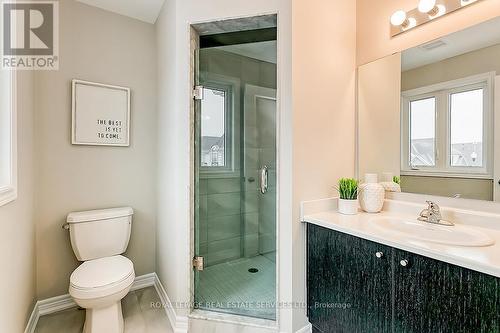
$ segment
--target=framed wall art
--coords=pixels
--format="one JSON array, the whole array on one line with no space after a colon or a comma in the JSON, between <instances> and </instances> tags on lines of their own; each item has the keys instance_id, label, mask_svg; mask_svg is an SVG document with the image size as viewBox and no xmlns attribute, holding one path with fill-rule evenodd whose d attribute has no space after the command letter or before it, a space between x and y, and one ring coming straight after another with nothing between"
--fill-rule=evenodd
<instances>
[{"instance_id":1,"label":"framed wall art","mask_svg":"<svg viewBox=\"0 0 500 333\"><path fill-rule=\"evenodd\" d=\"M72 80L72 144L77 145L120 146L130 146L130 89L125 87L109 85L79 80Z\"/></svg>"}]
</instances>

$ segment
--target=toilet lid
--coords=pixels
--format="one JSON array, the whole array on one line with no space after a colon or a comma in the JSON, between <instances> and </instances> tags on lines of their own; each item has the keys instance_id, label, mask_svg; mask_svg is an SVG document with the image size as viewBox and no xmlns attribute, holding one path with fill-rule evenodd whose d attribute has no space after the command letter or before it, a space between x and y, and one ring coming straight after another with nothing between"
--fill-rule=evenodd
<instances>
[{"instance_id":1,"label":"toilet lid","mask_svg":"<svg viewBox=\"0 0 500 333\"><path fill-rule=\"evenodd\" d=\"M134 274L133 263L127 258L118 254L118 256L106 257L87 261L83 263L71 274L70 281L71 285L75 288L82 289L89 289L98 288L118 283L128 278L132 274Z\"/></svg>"}]
</instances>

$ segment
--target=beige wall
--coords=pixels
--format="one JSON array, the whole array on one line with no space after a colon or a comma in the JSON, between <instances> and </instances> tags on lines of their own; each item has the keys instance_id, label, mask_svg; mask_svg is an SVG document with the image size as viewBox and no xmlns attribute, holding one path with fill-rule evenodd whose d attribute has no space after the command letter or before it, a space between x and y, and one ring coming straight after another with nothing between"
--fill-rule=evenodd
<instances>
[{"instance_id":1,"label":"beige wall","mask_svg":"<svg viewBox=\"0 0 500 333\"><path fill-rule=\"evenodd\" d=\"M417 68L403 72L401 80L402 91L413 89L434 84L453 80L463 78L474 75L490 72L495 72L500 73L500 43L493 46L481 49Z\"/></svg>"},{"instance_id":2,"label":"beige wall","mask_svg":"<svg viewBox=\"0 0 500 333\"><path fill-rule=\"evenodd\" d=\"M294 133L293 140L294 162L294 209L298 210L300 201L330 196L335 194L335 186L339 177L354 176L355 117L355 3L342 1L317 1L315 6L299 0L294 0L293 5L293 73L293 110L294 120L293 125ZM294 220L299 219L297 214Z\"/></svg>"},{"instance_id":3,"label":"beige wall","mask_svg":"<svg viewBox=\"0 0 500 333\"><path fill-rule=\"evenodd\" d=\"M392 13L399 9L408 10L415 9L419 1L413 0L380 0L376 1L370 0L357 0L357 61L358 65L364 64L377 59L440 37L498 16L500 13L500 1L494 0L488 0L479 2L468 8L452 13L433 22L422 26L393 38L390 37L390 25L389 21Z\"/></svg>"},{"instance_id":4,"label":"beige wall","mask_svg":"<svg viewBox=\"0 0 500 333\"><path fill-rule=\"evenodd\" d=\"M400 175L400 128L401 66L401 53L396 54L362 66L358 70L358 177L362 179L365 173L378 173L380 178L383 172L389 172L395 175Z\"/></svg>"},{"instance_id":5,"label":"beige wall","mask_svg":"<svg viewBox=\"0 0 500 333\"><path fill-rule=\"evenodd\" d=\"M293 279L294 300L305 300L305 226L299 221L299 205L301 201L329 197L336 194L334 187L338 178L354 176L355 145L355 121L356 17L356 1L324 0L312 2L293 0L292 39L292 53L293 67L292 71L293 121L293 221L293 250L291 254L294 259ZM301 320L300 316L296 316L296 321Z\"/></svg>"},{"instance_id":6,"label":"beige wall","mask_svg":"<svg viewBox=\"0 0 500 333\"><path fill-rule=\"evenodd\" d=\"M460 198L469 199L484 200L493 201L493 180L489 179L471 179L457 178L435 177L411 176L401 176L401 186L403 192L422 194L441 196L453 198L456 194L460 194Z\"/></svg>"},{"instance_id":7,"label":"beige wall","mask_svg":"<svg viewBox=\"0 0 500 333\"><path fill-rule=\"evenodd\" d=\"M60 71L36 72L36 103L35 128L37 171L36 213L37 293L40 299L67 293L69 277L78 264L71 249L68 232L62 229L67 214L72 211L113 207L126 205L134 208L135 212L130 243L126 254L134 263L137 276L155 271L156 161L156 54L154 26L78 3L73 0L60 1ZM129 87L132 91L131 118L131 147L108 147L74 146L70 144L71 122L71 82L74 78Z\"/></svg>"},{"instance_id":8,"label":"beige wall","mask_svg":"<svg viewBox=\"0 0 500 333\"><path fill-rule=\"evenodd\" d=\"M23 72L18 75L17 89L18 93L17 117L18 127L18 199L0 208L0 224L2 228L0 235L0 265L1 269L0 286L0 332L23 332L35 300L35 226L33 218L34 183L33 134L33 72Z\"/></svg>"}]
</instances>

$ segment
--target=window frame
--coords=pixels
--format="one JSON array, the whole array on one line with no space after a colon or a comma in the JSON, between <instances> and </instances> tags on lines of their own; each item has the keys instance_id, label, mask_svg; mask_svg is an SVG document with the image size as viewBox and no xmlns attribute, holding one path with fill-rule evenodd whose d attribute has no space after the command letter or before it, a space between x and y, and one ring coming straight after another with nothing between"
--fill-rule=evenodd
<instances>
[{"instance_id":1,"label":"window frame","mask_svg":"<svg viewBox=\"0 0 500 333\"><path fill-rule=\"evenodd\" d=\"M207 89L216 90L224 92L226 97L225 104L225 141L225 153L224 151L225 166L200 166L200 173L209 178L210 176L219 177L231 177L236 175L239 162L236 157L237 157L235 138L235 126L236 126L234 113L236 100L235 95L236 94L235 90L237 87L233 84L222 78L219 80L203 80L202 88ZM200 134L200 162L201 160L201 132ZM202 111L200 105L200 116ZM201 121L199 126L202 126Z\"/></svg>"},{"instance_id":2,"label":"window frame","mask_svg":"<svg viewBox=\"0 0 500 333\"><path fill-rule=\"evenodd\" d=\"M10 70L9 75L10 89L8 107L7 111L0 109L0 112L8 112L8 117L10 121L4 124L0 124L0 139L3 140L4 136L9 140L9 147L7 151L7 159L0 155L0 163L5 163L8 175L5 180L2 175L0 178L0 206L3 206L17 199L18 192L17 175L17 93L17 74L14 70Z\"/></svg>"},{"instance_id":3,"label":"window frame","mask_svg":"<svg viewBox=\"0 0 500 333\"><path fill-rule=\"evenodd\" d=\"M401 104L401 174L406 175L485 179L493 179L493 132L494 128L493 119L493 100L495 71L431 85L402 92ZM451 94L471 91L484 88L483 101L483 167L457 167L451 165ZM436 101L435 166L431 167L411 167L410 162L410 102L434 97Z\"/></svg>"}]
</instances>

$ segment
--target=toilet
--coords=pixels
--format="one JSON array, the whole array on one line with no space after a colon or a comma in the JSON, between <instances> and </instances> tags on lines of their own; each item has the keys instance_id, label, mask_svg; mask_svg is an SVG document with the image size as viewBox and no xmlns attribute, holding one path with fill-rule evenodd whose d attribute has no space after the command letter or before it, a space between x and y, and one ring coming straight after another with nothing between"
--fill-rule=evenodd
<instances>
[{"instance_id":1,"label":"toilet","mask_svg":"<svg viewBox=\"0 0 500 333\"><path fill-rule=\"evenodd\" d=\"M70 213L67 217L67 228L69 229L72 248L78 260L84 262L72 272L70 279L69 293L78 306L86 309L86 316L83 333L122 333L124 329L121 301L128 293L135 279L135 274L133 264L129 259L121 255L127 248L130 238L133 209L129 207L118 208Z\"/></svg>"}]
</instances>

